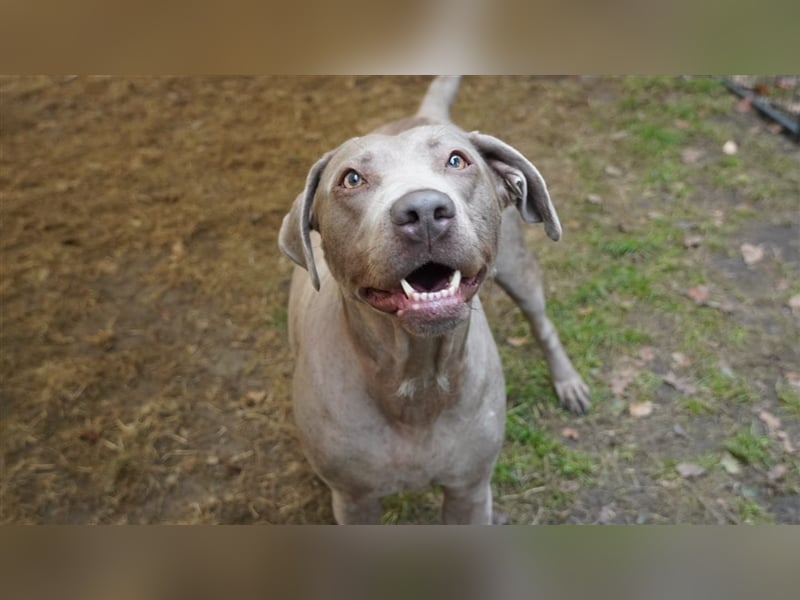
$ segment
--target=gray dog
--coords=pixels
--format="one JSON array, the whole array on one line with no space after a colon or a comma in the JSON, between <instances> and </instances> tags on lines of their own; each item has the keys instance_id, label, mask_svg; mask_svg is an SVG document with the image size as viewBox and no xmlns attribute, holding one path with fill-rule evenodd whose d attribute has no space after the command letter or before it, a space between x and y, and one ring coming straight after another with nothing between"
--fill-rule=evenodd
<instances>
[{"instance_id":1,"label":"gray dog","mask_svg":"<svg viewBox=\"0 0 800 600\"><path fill-rule=\"evenodd\" d=\"M280 249L301 268L293 273L289 305L289 339L296 360L293 384L294 412L304 449L313 468L332 490L333 513L338 523L380 523L382 497L403 490L442 485L444 523L492 523L491 474L504 437L506 397L501 362L477 293L486 277L492 275L522 309L545 354L559 399L565 407L580 414L589 408L589 390L572 365L547 317L538 266L524 244L521 222L542 222L549 238L559 240L562 229L541 174L520 152L498 139L478 132L467 133L449 122L449 109L459 86L459 78L434 78L416 116L391 123L365 136L350 139L324 155L311 168L303 190L284 219L279 236Z\"/></svg>"}]
</instances>

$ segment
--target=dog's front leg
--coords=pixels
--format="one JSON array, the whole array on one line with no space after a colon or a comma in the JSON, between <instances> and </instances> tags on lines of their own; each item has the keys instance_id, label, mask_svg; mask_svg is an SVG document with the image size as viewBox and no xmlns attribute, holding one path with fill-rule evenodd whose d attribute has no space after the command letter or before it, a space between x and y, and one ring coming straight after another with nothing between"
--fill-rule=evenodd
<instances>
[{"instance_id":1,"label":"dog's front leg","mask_svg":"<svg viewBox=\"0 0 800 600\"><path fill-rule=\"evenodd\" d=\"M483 481L476 485L462 486L444 486L443 519L444 524L465 524L488 525L492 524L492 495L489 481Z\"/></svg>"},{"instance_id":2,"label":"dog's front leg","mask_svg":"<svg viewBox=\"0 0 800 600\"><path fill-rule=\"evenodd\" d=\"M382 505L379 497L369 494L357 495L332 489L332 506L335 519L338 524L380 524L382 517Z\"/></svg>"},{"instance_id":3,"label":"dog's front leg","mask_svg":"<svg viewBox=\"0 0 800 600\"><path fill-rule=\"evenodd\" d=\"M590 390L572 364L561 343L556 330L546 314L540 269L535 258L525 244L521 220L514 209L509 209L504 212L495 276L496 281L520 308L528 321L548 364L556 391L562 405L574 413L586 413L590 405Z\"/></svg>"}]
</instances>

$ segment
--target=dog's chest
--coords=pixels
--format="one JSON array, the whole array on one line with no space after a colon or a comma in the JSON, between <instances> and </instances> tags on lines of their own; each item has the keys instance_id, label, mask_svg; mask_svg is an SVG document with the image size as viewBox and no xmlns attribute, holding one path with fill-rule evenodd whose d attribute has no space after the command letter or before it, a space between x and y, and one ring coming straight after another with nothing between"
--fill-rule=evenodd
<instances>
[{"instance_id":1,"label":"dog's chest","mask_svg":"<svg viewBox=\"0 0 800 600\"><path fill-rule=\"evenodd\" d=\"M447 485L470 478L476 465L483 465L495 455L502 441L503 434L502 417L494 409L488 408L470 420L455 419L450 415L445 415L431 427L426 429L388 426L372 440L373 453L368 460L373 481L390 493L400 490L419 490L434 484Z\"/></svg>"}]
</instances>

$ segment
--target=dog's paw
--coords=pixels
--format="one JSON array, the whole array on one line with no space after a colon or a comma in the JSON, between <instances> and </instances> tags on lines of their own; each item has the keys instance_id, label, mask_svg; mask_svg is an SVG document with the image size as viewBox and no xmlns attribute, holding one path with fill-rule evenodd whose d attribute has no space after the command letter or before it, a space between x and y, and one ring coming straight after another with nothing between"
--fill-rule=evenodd
<instances>
[{"instance_id":1,"label":"dog's paw","mask_svg":"<svg viewBox=\"0 0 800 600\"><path fill-rule=\"evenodd\" d=\"M577 373L574 377L564 380L554 382L556 392L561 404L570 411L576 414L583 414L587 413L591 404L589 388Z\"/></svg>"}]
</instances>

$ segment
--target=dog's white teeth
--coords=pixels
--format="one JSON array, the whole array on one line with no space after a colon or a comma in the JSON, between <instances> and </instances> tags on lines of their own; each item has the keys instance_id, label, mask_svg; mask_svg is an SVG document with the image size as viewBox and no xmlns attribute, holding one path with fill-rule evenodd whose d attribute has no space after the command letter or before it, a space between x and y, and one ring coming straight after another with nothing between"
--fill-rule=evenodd
<instances>
[{"instance_id":1,"label":"dog's white teeth","mask_svg":"<svg viewBox=\"0 0 800 600\"><path fill-rule=\"evenodd\" d=\"M421 303L434 300L438 300L451 297L455 295L459 287L461 280L461 272L456 270L451 277L448 288L434 292L418 292L410 285L406 279L401 279L400 283L403 291L408 299L416 303ZM419 307L415 303L414 307Z\"/></svg>"},{"instance_id":2,"label":"dog's white teeth","mask_svg":"<svg viewBox=\"0 0 800 600\"><path fill-rule=\"evenodd\" d=\"M457 290L460 285L461 279L461 274L459 270L455 270L451 278L448 290L454 292Z\"/></svg>"}]
</instances>

